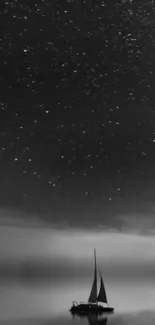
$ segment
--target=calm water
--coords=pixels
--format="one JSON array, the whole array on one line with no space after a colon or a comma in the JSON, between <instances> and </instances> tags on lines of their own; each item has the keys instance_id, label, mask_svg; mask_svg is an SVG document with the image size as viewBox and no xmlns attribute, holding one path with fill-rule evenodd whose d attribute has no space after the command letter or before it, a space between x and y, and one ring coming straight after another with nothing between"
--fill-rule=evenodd
<instances>
[{"instance_id":1,"label":"calm water","mask_svg":"<svg viewBox=\"0 0 155 325\"><path fill-rule=\"evenodd\" d=\"M74 289L78 296L78 288L68 287L59 288L43 285L39 287L20 284L7 284L2 284L0 288L0 324L15 324L26 325L53 324L58 325L62 324L69 325L77 324L82 325L87 324L92 325L99 324L96 319L80 318L77 317L73 318L68 311L74 295ZM115 325L133 324L138 325L155 324L155 300L152 302L151 295L151 288L141 288L140 293L137 286L134 292L134 286L133 288L133 296L131 284L127 291L127 285L123 293L123 286L114 296L114 303L112 303L116 309L114 315L106 315L106 319L100 320L100 324ZM79 292L83 289L80 287ZM116 302L118 296L118 304Z\"/></svg>"}]
</instances>

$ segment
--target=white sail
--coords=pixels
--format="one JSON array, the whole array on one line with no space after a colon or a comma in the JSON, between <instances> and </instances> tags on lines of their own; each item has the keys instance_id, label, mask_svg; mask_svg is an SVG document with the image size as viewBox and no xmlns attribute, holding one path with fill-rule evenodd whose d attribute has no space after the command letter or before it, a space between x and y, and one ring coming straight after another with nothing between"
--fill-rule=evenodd
<instances>
[{"instance_id":1,"label":"white sail","mask_svg":"<svg viewBox=\"0 0 155 325\"><path fill-rule=\"evenodd\" d=\"M99 270L100 276L100 289L99 293L97 297L97 301L100 302L107 303L108 301L107 302L107 297L105 288L101 273Z\"/></svg>"},{"instance_id":2,"label":"white sail","mask_svg":"<svg viewBox=\"0 0 155 325\"><path fill-rule=\"evenodd\" d=\"M94 279L92 287L88 301L88 302L92 303L96 303L97 301L97 275L96 260L96 251L94 248L94 256L95 262L94 275Z\"/></svg>"}]
</instances>

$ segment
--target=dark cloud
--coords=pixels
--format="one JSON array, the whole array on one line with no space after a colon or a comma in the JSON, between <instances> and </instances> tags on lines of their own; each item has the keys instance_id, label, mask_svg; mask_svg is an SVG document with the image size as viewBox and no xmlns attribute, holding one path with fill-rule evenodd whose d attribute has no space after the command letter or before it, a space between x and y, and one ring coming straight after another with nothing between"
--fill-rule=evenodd
<instances>
[{"instance_id":1,"label":"dark cloud","mask_svg":"<svg viewBox=\"0 0 155 325\"><path fill-rule=\"evenodd\" d=\"M105 231L114 230L121 232L121 233L132 232L142 235L154 235L155 231L154 204L150 203L146 205L139 201L131 201L129 206L127 205L125 206L129 208L123 213L121 210L123 206L121 201L117 202L117 206L112 215L110 211L104 209L99 203L97 211L96 207L93 203L89 206L90 211L84 206L75 210L74 209L67 212L62 212L54 211L50 214L41 214L25 211L18 209L10 209L0 208L0 226L10 226L18 228L49 229L66 229L70 230L75 229L93 230L102 229ZM136 206L137 204L137 212L133 212ZM121 209L118 208L121 206Z\"/></svg>"}]
</instances>

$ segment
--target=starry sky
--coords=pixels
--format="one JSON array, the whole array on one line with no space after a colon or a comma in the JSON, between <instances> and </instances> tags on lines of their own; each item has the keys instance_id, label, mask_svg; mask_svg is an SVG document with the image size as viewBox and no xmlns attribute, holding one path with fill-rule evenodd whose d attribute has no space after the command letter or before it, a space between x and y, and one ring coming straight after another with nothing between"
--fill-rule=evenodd
<instances>
[{"instance_id":1,"label":"starry sky","mask_svg":"<svg viewBox=\"0 0 155 325\"><path fill-rule=\"evenodd\" d=\"M82 225L115 223L116 216L123 213L138 214L148 213L154 215L155 183L155 124L154 89L155 19L155 0L140 1L124 0L52 0L5 0L0 2L0 22L1 26L0 45L0 207L20 209L27 212L33 212L48 222L62 221L69 225Z\"/></svg>"}]
</instances>

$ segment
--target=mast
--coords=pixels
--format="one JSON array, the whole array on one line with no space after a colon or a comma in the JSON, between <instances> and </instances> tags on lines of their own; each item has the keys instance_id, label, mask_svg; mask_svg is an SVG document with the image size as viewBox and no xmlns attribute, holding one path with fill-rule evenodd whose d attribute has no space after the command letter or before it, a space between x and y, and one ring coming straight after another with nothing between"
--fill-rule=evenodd
<instances>
[{"instance_id":1,"label":"mast","mask_svg":"<svg viewBox=\"0 0 155 325\"><path fill-rule=\"evenodd\" d=\"M102 276L100 271L99 269L100 279L100 289L99 293L97 297L97 301L99 302L108 303L107 298L106 292Z\"/></svg>"},{"instance_id":2,"label":"mast","mask_svg":"<svg viewBox=\"0 0 155 325\"><path fill-rule=\"evenodd\" d=\"M96 251L94 248L94 260L95 264L94 271L94 278L92 287L88 301L88 302L93 303L97 303L97 274L96 259Z\"/></svg>"}]
</instances>

